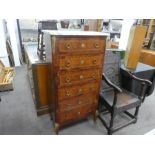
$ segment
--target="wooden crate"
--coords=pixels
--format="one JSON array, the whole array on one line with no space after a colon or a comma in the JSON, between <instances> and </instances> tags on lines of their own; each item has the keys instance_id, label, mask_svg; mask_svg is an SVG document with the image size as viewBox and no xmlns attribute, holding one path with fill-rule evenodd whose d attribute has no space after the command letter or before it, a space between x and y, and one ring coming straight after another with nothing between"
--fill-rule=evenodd
<instances>
[{"instance_id":1,"label":"wooden crate","mask_svg":"<svg viewBox=\"0 0 155 155\"><path fill-rule=\"evenodd\" d=\"M13 84L12 81L13 83L13 78L15 73L14 68L10 67L5 67L3 63L0 61L0 91L4 91L13 90Z\"/></svg>"}]
</instances>

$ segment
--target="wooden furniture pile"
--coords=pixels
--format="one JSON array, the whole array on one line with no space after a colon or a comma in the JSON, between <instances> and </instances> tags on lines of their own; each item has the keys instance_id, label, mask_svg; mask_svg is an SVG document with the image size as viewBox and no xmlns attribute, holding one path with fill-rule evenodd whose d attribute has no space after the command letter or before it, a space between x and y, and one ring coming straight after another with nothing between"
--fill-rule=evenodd
<instances>
[{"instance_id":1,"label":"wooden furniture pile","mask_svg":"<svg viewBox=\"0 0 155 155\"><path fill-rule=\"evenodd\" d=\"M102 33L97 32L91 33L93 32L87 32L65 31L44 31L45 41L46 39L45 45L45 49L46 53L51 53L51 57L52 63L51 62L52 71L52 75L51 73L52 78L51 82L52 88L52 93L51 112L53 121L55 128L55 132L58 134L60 128L69 123L84 119L90 114L92 114L95 122L97 116L98 98L99 96L100 84L102 76L102 69L104 60L104 56L106 39L106 35Z\"/></svg>"}]
</instances>

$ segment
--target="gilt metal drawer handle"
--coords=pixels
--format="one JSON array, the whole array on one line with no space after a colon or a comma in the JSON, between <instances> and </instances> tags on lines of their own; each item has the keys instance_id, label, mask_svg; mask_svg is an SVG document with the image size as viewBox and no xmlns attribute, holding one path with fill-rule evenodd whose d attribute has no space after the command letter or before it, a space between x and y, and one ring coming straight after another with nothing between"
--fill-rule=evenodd
<instances>
[{"instance_id":1,"label":"gilt metal drawer handle","mask_svg":"<svg viewBox=\"0 0 155 155\"><path fill-rule=\"evenodd\" d=\"M70 96L71 95L69 91L67 91L66 94L66 96Z\"/></svg>"},{"instance_id":2,"label":"gilt metal drawer handle","mask_svg":"<svg viewBox=\"0 0 155 155\"><path fill-rule=\"evenodd\" d=\"M71 44L68 43L64 46L68 49L72 48L71 47Z\"/></svg>"},{"instance_id":3,"label":"gilt metal drawer handle","mask_svg":"<svg viewBox=\"0 0 155 155\"><path fill-rule=\"evenodd\" d=\"M96 76L94 75L91 77L94 79L96 79Z\"/></svg>"},{"instance_id":4,"label":"gilt metal drawer handle","mask_svg":"<svg viewBox=\"0 0 155 155\"><path fill-rule=\"evenodd\" d=\"M78 112L78 115L82 114L80 113L82 112Z\"/></svg>"},{"instance_id":5,"label":"gilt metal drawer handle","mask_svg":"<svg viewBox=\"0 0 155 155\"><path fill-rule=\"evenodd\" d=\"M71 64L68 60L66 63L66 67L70 67Z\"/></svg>"},{"instance_id":6,"label":"gilt metal drawer handle","mask_svg":"<svg viewBox=\"0 0 155 155\"><path fill-rule=\"evenodd\" d=\"M93 60L93 64L96 64L97 62L97 60Z\"/></svg>"},{"instance_id":7,"label":"gilt metal drawer handle","mask_svg":"<svg viewBox=\"0 0 155 155\"><path fill-rule=\"evenodd\" d=\"M99 44L97 43L94 44L95 48L99 48Z\"/></svg>"},{"instance_id":8,"label":"gilt metal drawer handle","mask_svg":"<svg viewBox=\"0 0 155 155\"><path fill-rule=\"evenodd\" d=\"M80 80L84 79L84 76L82 75L80 75Z\"/></svg>"}]
</instances>

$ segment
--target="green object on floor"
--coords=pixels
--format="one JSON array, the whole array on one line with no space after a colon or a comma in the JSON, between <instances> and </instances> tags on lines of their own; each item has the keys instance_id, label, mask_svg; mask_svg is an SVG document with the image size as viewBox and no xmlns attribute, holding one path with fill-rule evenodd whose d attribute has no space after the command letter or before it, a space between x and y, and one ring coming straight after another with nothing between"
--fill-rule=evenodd
<instances>
[{"instance_id":1,"label":"green object on floor","mask_svg":"<svg viewBox=\"0 0 155 155\"><path fill-rule=\"evenodd\" d=\"M125 55L125 50L121 50L123 51L120 51L121 60L124 59Z\"/></svg>"}]
</instances>

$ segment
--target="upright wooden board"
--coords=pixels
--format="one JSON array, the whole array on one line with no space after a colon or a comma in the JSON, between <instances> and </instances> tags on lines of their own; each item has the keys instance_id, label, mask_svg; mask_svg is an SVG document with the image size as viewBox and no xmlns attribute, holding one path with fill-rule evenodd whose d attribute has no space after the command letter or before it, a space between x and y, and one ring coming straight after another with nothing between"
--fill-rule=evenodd
<instances>
[{"instance_id":1,"label":"upright wooden board","mask_svg":"<svg viewBox=\"0 0 155 155\"><path fill-rule=\"evenodd\" d=\"M138 63L139 59L142 46L144 39L146 33L147 27L143 26L132 26L131 28L129 37L126 51L125 58L125 66L130 69L135 69Z\"/></svg>"}]
</instances>

